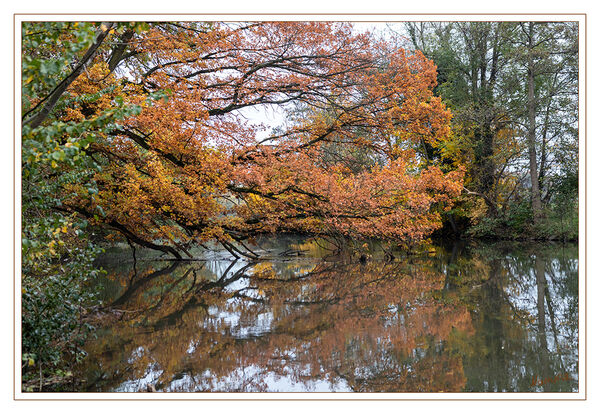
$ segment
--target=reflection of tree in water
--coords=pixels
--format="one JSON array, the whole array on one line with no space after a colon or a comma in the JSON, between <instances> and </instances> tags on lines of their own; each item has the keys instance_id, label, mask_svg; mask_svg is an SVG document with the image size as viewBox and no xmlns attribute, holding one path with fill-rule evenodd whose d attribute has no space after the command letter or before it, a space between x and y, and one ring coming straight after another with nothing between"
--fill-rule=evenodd
<instances>
[{"instance_id":1,"label":"reflection of tree in water","mask_svg":"<svg viewBox=\"0 0 600 414\"><path fill-rule=\"evenodd\" d=\"M466 390L479 391L577 391L577 381L560 381L539 387L532 387L533 377L544 378L566 373L576 380L578 369L578 325L577 246L566 248L560 246L520 245L518 250L510 245L494 245L485 249L478 249L476 255L487 258L487 280L474 290L469 300L476 305L473 310L473 319L476 335L463 345L465 355L464 364L468 380Z\"/></svg>"},{"instance_id":2,"label":"reflection of tree in water","mask_svg":"<svg viewBox=\"0 0 600 414\"><path fill-rule=\"evenodd\" d=\"M86 367L89 390L139 390L152 381L160 391L261 391L290 388L294 390L412 391L421 392L472 390L476 391L513 390L529 391L532 374L543 375L542 366L555 373L573 370L573 350L558 355L553 345L540 352L543 329L536 330L537 302L531 309L522 305L539 297L530 294L537 284L527 260L513 256L453 248L430 257L415 257L391 263L374 261L364 264L327 263L303 259L255 263L219 262L169 264L151 263L146 270L113 276L121 286L112 305L121 311L87 348L90 353ZM559 348L578 335L568 327L577 321L576 307L562 297L577 298L577 287L569 286L565 268L555 260L546 264L553 269L556 282L543 291L546 308L545 333L555 330ZM574 384L556 384L552 390L571 390Z\"/></svg>"}]
</instances>

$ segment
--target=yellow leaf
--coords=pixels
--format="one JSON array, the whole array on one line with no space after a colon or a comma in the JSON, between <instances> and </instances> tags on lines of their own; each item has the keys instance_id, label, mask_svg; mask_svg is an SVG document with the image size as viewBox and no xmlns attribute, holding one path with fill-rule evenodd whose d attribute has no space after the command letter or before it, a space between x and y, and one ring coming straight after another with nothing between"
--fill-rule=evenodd
<instances>
[{"instance_id":1,"label":"yellow leaf","mask_svg":"<svg viewBox=\"0 0 600 414\"><path fill-rule=\"evenodd\" d=\"M29 358L28 363L29 366L33 366L35 363L35 361L31 358Z\"/></svg>"}]
</instances>

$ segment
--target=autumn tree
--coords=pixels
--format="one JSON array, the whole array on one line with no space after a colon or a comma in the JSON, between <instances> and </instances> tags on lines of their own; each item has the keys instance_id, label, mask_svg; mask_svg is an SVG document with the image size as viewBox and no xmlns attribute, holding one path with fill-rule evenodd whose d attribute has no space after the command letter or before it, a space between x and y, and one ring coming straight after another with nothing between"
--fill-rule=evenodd
<instances>
[{"instance_id":1,"label":"autumn tree","mask_svg":"<svg viewBox=\"0 0 600 414\"><path fill-rule=\"evenodd\" d=\"M368 34L353 35L351 24L267 22L263 23L156 23L147 31L130 39L128 47L136 52L113 72L122 76L109 77L110 68L99 66L97 74L81 76L68 92L75 96L90 88L105 89L107 81L117 85L105 99L139 105L143 110L94 143L90 151L103 162L103 169L91 179L100 187L97 195L82 191L82 185L71 187L67 208L111 227L132 242L180 257L193 244L216 240L236 254L254 255L243 248L245 239L260 232L291 231L418 241L440 226L440 213L461 190L461 171L444 173L437 167L423 165L410 143L424 141L432 144L448 136L451 114L431 92L436 82L436 67L419 52L392 49ZM306 115L290 121L283 127L269 134L267 126L247 121L244 109L284 107L293 104L307 108ZM323 162L323 149L332 144L345 148L365 148L376 154L381 162L357 173L340 161ZM80 117L85 108L75 106L69 117ZM165 98L155 102L148 97Z\"/></svg>"}]
</instances>

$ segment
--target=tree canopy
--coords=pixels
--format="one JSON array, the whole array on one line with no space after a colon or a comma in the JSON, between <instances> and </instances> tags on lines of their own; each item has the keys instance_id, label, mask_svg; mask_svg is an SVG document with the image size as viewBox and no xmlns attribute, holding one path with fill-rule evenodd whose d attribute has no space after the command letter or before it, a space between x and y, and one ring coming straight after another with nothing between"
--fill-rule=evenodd
<instances>
[{"instance_id":1,"label":"tree canopy","mask_svg":"<svg viewBox=\"0 0 600 414\"><path fill-rule=\"evenodd\" d=\"M43 99L31 97L33 107L24 124L38 125L50 102L57 101L52 114L70 125L91 125L85 133L73 137L63 133L55 140L75 145L93 129L94 140L85 151L100 168L85 179L65 185L60 207L112 228L131 242L181 256L192 244L217 241L240 254L235 244L260 232L291 231L417 241L441 226L440 212L462 191L462 171L443 172L417 155L414 148L424 142L432 145L449 138L451 114L432 91L436 83L436 66L420 52L407 52L369 34L354 34L350 24L318 22L201 23L155 23L137 31L132 27L102 23L99 34L80 60L85 69L68 84L59 98L51 93ZM267 126L247 121L245 109L256 107L267 109L277 107L297 113L284 126L270 131ZM99 129L94 125L120 107L136 109L132 115L115 121L109 129ZM369 161L358 171L352 167L352 160L366 152ZM337 159L330 156L335 144ZM72 36L68 29L60 36Z\"/></svg>"}]
</instances>

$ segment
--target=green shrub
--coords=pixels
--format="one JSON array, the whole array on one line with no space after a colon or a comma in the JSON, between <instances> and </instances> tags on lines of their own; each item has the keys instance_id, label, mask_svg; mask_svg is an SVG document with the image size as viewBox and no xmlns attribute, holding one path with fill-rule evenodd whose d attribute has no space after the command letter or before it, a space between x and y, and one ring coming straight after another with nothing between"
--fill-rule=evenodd
<instances>
[{"instance_id":1,"label":"green shrub","mask_svg":"<svg viewBox=\"0 0 600 414\"><path fill-rule=\"evenodd\" d=\"M95 267L93 261L100 250L89 243L71 239L68 244L63 242L56 249L52 248L53 254L48 254L48 249L44 249L42 255L36 254L28 247L23 248L30 254L24 256L22 284L22 341L23 377L24 391L40 390L39 382L48 377L54 378L56 383L56 377L68 377L71 366L85 356L82 346L87 336L93 329L83 318L88 308L97 304L98 293L89 283L103 272ZM38 258L35 262L27 260L32 252ZM24 239L25 246L31 244L30 239ZM34 383L36 387L24 385Z\"/></svg>"}]
</instances>

